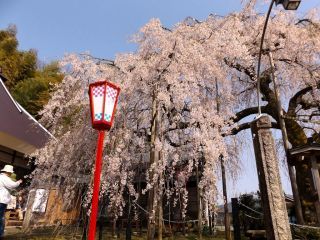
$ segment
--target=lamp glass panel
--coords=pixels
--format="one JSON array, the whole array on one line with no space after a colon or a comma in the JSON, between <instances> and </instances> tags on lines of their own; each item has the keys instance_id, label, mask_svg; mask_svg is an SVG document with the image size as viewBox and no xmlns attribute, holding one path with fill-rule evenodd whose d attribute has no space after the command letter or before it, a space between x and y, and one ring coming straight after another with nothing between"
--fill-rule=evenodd
<instances>
[{"instance_id":1,"label":"lamp glass panel","mask_svg":"<svg viewBox=\"0 0 320 240\"><path fill-rule=\"evenodd\" d=\"M118 93L117 89L112 88L112 87L107 85L106 88L105 106L104 115L104 120L108 122L111 122L113 112L115 105L117 94Z\"/></svg>"},{"instance_id":2,"label":"lamp glass panel","mask_svg":"<svg viewBox=\"0 0 320 240\"><path fill-rule=\"evenodd\" d=\"M293 1L288 0L284 2L284 8L287 10L295 10L299 7L300 3L300 1Z\"/></svg>"},{"instance_id":3,"label":"lamp glass panel","mask_svg":"<svg viewBox=\"0 0 320 240\"><path fill-rule=\"evenodd\" d=\"M92 89L93 108L93 121L98 121L102 120L103 105L105 86L103 85L99 85L97 86L93 86Z\"/></svg>"}]
</instances>

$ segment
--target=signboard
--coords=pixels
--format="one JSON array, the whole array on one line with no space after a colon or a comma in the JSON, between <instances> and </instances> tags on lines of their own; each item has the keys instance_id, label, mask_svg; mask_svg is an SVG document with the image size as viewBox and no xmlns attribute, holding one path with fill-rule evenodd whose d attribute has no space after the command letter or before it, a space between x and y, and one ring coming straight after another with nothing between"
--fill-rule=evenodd
<instances>
[{"instance_id":1,"label":"signboard","mask_svg":"<svg viewBox=\"0 0 320 240\"><path fill-rule=\"evenodd\" d=\"M32 212L44 213L46 209L48 199L49 195L49 190L43 189L37 189L35 195L34 201L32 207Z\"/></svg>"}]
</instances>

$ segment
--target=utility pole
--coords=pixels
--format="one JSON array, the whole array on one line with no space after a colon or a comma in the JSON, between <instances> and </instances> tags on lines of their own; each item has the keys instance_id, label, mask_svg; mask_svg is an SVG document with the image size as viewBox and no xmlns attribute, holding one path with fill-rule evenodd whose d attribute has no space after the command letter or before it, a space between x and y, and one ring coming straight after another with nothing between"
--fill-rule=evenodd
<instances>
[{"instance_id":1,"label":"utility pole","mask_svg":"<svg viewBox=\"0 0 320 240\"><path fill-rule=\"evenodd\" d=\"M294 166L291 165L289 161L289 144L285 123L283 116L283 112L282 107L280 95L278 88L277 81L275 74L275 67L272 54L269 50L268 54L272 72L272 78L274 86L274 89L276 100L278 117L281 130L284 148L286 155L287 162L289 175L291 184L292 191L294 199L295 206L295 210L298 224L304 225L304 222L301 203L297 184Z\"/></svg>"},{"instance_id":2,"label":"utility pole","mask_svg":"<svg viewBox=\"0 0 320 240\"><path fill-rule=\"evenodd\" d=\"M271 131L271 122L269 116L265 115L259 115L251 124L251 128L257 168L263 211L263 215L266 228L267 240L292 240L284 196L282 188L276 153L274 140Z\"/></svg>"}]
</instances>

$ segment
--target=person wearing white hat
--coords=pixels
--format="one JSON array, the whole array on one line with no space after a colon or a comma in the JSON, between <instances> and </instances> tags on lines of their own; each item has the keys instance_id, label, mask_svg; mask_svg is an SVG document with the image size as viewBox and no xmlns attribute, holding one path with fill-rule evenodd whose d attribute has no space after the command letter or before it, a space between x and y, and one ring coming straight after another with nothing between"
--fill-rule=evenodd
<instances>
[{"instance_id":1,"label":"person wearing white hat","mask_svg":"<svg viewBox=\"0 0 320 240\"><path fill-rule=\"evenodd\" d=\"M10 178L11 174L13 174L14 173L12 165L5 165L3 169L0 170L1 174L0 175L0 240L2 237L4 232L5 218L5 211L7 206L10 202L11 201L11 197L10 190L12 190L18 187L22 182L22 180L14 181Z\"/></svg>"}]
</instances>

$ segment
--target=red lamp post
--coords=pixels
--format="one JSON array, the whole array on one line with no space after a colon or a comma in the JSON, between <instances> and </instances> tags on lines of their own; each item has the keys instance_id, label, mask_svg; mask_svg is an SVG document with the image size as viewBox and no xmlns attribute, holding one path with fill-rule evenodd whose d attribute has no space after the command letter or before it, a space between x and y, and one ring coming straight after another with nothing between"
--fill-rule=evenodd
<instances>
[{"instance_id":1,"label":"red lamp post","mask_svg":"<svg viewBox=\"0 0 320 240\"><path fill-rule=\"evenodd\" d=\"M103 143L105 130L109 130L111 127L113 122L115 110L117 104L120 88L109 82L105 81L99 81L89 85L89 91L90 103L91 115L92 127L99 131L97 146L95 166L94 179L93 192L91 209L88 238L90 240L95 240L96 225L98 206L100 183L100 178L102 165L102 161Z\"/></svg>"}]
</instances>

